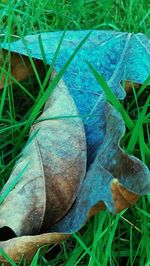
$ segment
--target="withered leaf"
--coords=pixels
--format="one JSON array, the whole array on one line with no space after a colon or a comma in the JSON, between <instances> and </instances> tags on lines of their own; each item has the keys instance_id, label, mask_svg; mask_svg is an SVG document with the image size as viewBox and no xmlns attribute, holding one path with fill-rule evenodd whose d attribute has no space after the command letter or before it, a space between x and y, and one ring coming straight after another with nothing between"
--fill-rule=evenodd
<instances>
[{"instance_id":1,"label":"withered leaf","mask_svg":"<svg viewBox=\"0 0 150 266\"><path fill-rule=\"evenodd\" d=\"M44 234L33 236L24 236L11 239L4 242L1 242L1 246L10 257L17 262L19 262L21 257L24 256L26 259L27 265L30 265L30 263L32 259L38 248L42 246L42 245L51 244L55 244L60 242L66 239L70 236L66 234L54 233L50 233L48 234ZM1 254L0 257L0 261L5 263L5 266L10 265Z\"/></svg>"},{"instance_id":2,"label":"withered leaf","mask_svg":"<svg viewBox=\"0 0 150 266\"><path fill-rule=\"evenodd\" d=\"M143 33L134 34L123 32L105 31L93 30L88 39L77 54L65 73L63 79L75 103L80 114L85 116L90 114L99 115L96 117L85 117L83 120L86 134L88 158L89 165L95 157L98 148L101 144L103 140L105 132L104 109L104 104L105 100L103 96L103 90L96 81L87 64L86 61L90 62L94 66L96 70L104 76L108 84L119 99L123 99L125 97L125 93L121 85L121 80L126 80L141 84L146 80L150 72L150 41ZM67 31L64 38L58 55L55 62L55 70L58 72L83 38L87 35L88 31ZM43 60L41 49L39 43L39 34L25 37L23 43L21 40L11 43L11 51L28 56L29 50L31 57ZM49 32L40 34L47 61L47 64L51 64L55 52L63 32ZM3 48L9 49L8 44L2 44ZM28 51L26 48L27 45Z\"/></svg>"},{"instance_id":3,"label":"withered leaf","mask_svg":"<svg viewBox=\"0 0 150 266\"><path fill-rule=\"evenodd\" d=\"M86 220L87 214L93 206L99 202L103 201L108 209L112 212L116 213L132 205L138 199L140 195L148 193L150 190L150 176L149 169L139 160L133 156L128 155L119 147L119 142L125 131L125 127L121 115L109 104L107 104L105 110L106 131L103 143L99 148L96 158L89 168L87 172L85 180L84 180L80 191L73 206L67 215L62 220L51 227L51 230L55 232L68 232L77 231L82 227ZM118 199L120 203L118 206Z\"/></svg>"},{"instance_id":4,"label":"withered leaf","mask_svg":"<svg viewBox=\"0 0 150 266\"><path fill-rule=\"evenodd\" d=\"M93 31L68 68L63 78L65 85L62 80L50 98L40 118L62 115L83 115L83 125L81 119L63 119L44 121L32 126L30 139L35 134L32 141L24 149L21 158L18 162L10 179L1 192L3 194L10 181L23 169L23 162L28 162L31 153L32 160L24 174L28 173L27 177L22 178L0 207L0 227L8 226L20 237L0 242L0 246L17 261L22 253L31 258L37 248L36 237L30 235L45 232L50 232L45 237L50 239L44 243L55 243L55 233L58 233L56 241L80 229L85 223L89 216L106 207L112 212L116 213L130 206L142 195L150 192L150 173L148 168L138 159L125 153L120 146L120 140L126 131L122 117L111 105L107 103L102 89L97 83L86 62L88 61L104 76L108 84L118 98L122 99L126 96L121 84L121 80L142 84L150 73L150 42L147 37L142 34L117 33L109 31ZM88 31L67 31L55 63L55 71L59 71ZM51 63L62 32L57 32L51 33L42 33L41 37L48 65ZM42 55L38 41L38 35L26 36L25 40L33 58L42 59ZM11 44L11 51L22 54L28 55L24 42L19 41ZM21 215L17 209L18 196L24 201ZM15 206L18 220L13 219L13 213L9 211L10 206ZM39 247L43 244L43 234L37 236ZM22 186L26 192L18 194ZM43 172L38 157L42 158ZM28 189L26 185L28 178L31 182ZM25 204L29 204L28 211L25 213ZM30 201L23 196L29 194ZM44 173L46 184L45 185L42 173ZM3 48L7 49L7 44L3 44ZM17 243L12 252L13 243ZM32 248L27 248L30 241ZM86 158L87 160L87 168L85 173ZM37 149L40 145L40 155ZM36 171L37 178L33 180ZM87 145L87 159L86 156L86 143ZM27 234L31 236L21 237ZM72 162L68 161L71 157ZM36 157L32 156L33 152Z\"/></svg>"},{"instance_id":5,"label":"withered leaf","mask_svg":"<svg viewBox=\"0 0 150 266\"><path fill-rule=\"evenodd\" d=\"M27 56L12 52L11 52L10 56L8 52L9 51L3 50L3 51L0 56L0 65L3 66L4 64L7 72L10 67L11 71L11 77L12 75L14 79L10 79L12 78L8 76L8 81L7 79L8 84L13 83L14 83L14 80L21 81L26 79L30 77L35 75L34 70L28 57ZM41 72L42 69L44 69L44 65L42 61L37 59L34 59L34 64L38 72ZM6 80L7 74L2 69L2 74L0 82L0 88L1 90L4 86Z\"/></svg>"},{"instance_id":6,"label":"withered leaf","mask_svg":"<svg viewBox=\"0 0 150 266\"><path fill-rule=\"evenodd\" d=\"M51 117L59 116L63 114L64 116L71 115L79 115L73 101L69 94L65 84L61 81L48 101L42 114L39 118L42 121L33 125L31 129L29 142L24 149L21 156L14 169L8 181L1 192L0 197L4 194L10 184L28 163L28 168L24 172L21 179L15 187L9 194L0 207L0 228L6 226L11 228L17 236L34 234L48 230L50 226L64 216L71 206L75 199L76 195L85 175L86 163L86 151L85 136L82 123L80 118L61 119L45 120Z\"/></svg>"}]
</instances>

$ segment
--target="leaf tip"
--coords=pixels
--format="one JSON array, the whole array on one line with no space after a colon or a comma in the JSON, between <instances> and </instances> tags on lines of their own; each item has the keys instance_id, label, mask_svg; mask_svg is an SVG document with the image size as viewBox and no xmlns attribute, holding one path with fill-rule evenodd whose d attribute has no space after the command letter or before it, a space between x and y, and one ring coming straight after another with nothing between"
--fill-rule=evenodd
<instances>
[{"instance_id":1,"label":"leaf tip","mask_svg":"<svg viewBox=\"0 0 150 266\"><path fill-rule=\"evenodd\" d=\"M135 194L135 193L130 191L121 184L120 184L118 179L116 178L114 178L111 183L111 189L114 202L114 205L116 213L118 213L123 210L127 208L132 206L140 197L139 195Z\"/></svg>"}]
</instances>

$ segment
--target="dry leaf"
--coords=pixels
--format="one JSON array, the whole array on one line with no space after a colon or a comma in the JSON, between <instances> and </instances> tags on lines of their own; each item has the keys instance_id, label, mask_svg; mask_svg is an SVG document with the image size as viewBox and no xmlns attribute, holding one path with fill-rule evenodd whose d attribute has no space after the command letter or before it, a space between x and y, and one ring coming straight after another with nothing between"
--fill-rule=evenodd
<instances>
[{"instance_id":1,"label":"dry leaf","mask_svg":"<svg viewBox=\"0 0 150 266\"><path fill-rule=\"evenodd\" d=\"M14 261L19 262L20 259L23 255L26 259L27 265L29 265L34 255L38 249L38 248L42 246L42 245L59 243L63 240L67 239L69 236L69 235L53 233L48 233L50 234L45 234L33 236L26 236L14 238L7 241L1 243L1 247ZM10 265L4 258L1 254L0 257L0 261L5 263L5 266Z\"/></svg>"},{"instance_id":2,"label":"dry leaf","mask_svg":"<svg viewBox=\"0 0 150 266\"><path fill-rule=\"evenodd\" d=\"M138 159L125 153L120 146L120 141L125 132L125 127L122 117L111 105L107 103L102 89L97 83L88 66L86 60L90 62L105 78L108 84L120 100L126 96L121 86L121 80L131 81L125 87L130 90L132 81L136 84L142 84L150 72L150 41L142 34L117 33L106 31L93 31L68 68L63 78L48 101L40 118L43 119L54 116L66 115L68 116L80 114L84 116L83 120L76 118L46 120L32 126L28 145L24 149L20 159L17 163L9 180L4 187L1 194L5 193L7 187L27 164L27 168L19 182L0 206L0 223L1 231L8 226L19 237L0 242L0 246L17 262L21 254L30 259L34 254L38 244L40 246L45 243L55 243L81 228L89 217L98 211L107 207L111 212L116 213L132 205L142 195L150 192L150 173L148 168ZM80 42L87 33L86 31L67 31L55 64L55 68L58 72ZM60 32L40 34L43 44L48 64L52 62L61 34ZM26 36L25 40L33 58L42 59L42 55L38 41L38 35ZM11 50L17 53L28 55L22 40L11 44ZM7 49L7 43L2 46ZM41 234L48 231L50 234Z\"/></svg>"},{"instance_id":3,"label":"dry leaf","mask_svg":"<svg viewBox=\"0 0 150 266\"><path fill-rule=\"evenodd\" d=\"M21 81L26 79L30 77L35 75L34 71L31 64L30 60L27 56L12 52L10 54L6 51L4 49L2 54L1 52L0 61L0 65L3 66L5 65L6 70L9 70L10 67L11 71L11 76L18 81ZM38 72L41 72L42 68L44 71L44 64L41 60L35 59L33 59L35 68L36 68ZM5 72L4 74L2 70L2 74L0 82L0 88L1 90L4 86L7 76ZM10 77L8 77L8 83L6 84L14 83L14 80Z\"/></svg>"},{"instance_id":4,"label":"dry leaf","mask_svg":"<svg viewBox=\"0 0 150 266\"><path fill-rule=\"evenodd\" d=\"M76 197L76 195L85 175L86 163L86 148L84 131L80 118L44 120L52 117L63 115L79 115L73 101L70 96L66 87L62 80L47 103L41 116L38 118L44 121L42 121L32 126L28 143L24 149L21 157L17 163L8 182L6 184L0 194L2 197L9 186L27 165L27 169L23 172L20 180L4 201L0 208L0 228L6 226L11 228L17 236L37 234L41 231L46 231L54 223L64 216L72 205Z\"/></svg>"}]
</instances>

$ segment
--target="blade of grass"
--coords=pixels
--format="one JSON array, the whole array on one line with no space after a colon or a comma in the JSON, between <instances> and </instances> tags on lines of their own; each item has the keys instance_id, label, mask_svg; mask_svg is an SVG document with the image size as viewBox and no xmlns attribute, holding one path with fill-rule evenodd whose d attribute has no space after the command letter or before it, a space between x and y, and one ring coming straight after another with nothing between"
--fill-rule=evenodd
<instances>
[{"instance_id":1,"label":"blade of grass","mask_svg":"<svg viewBox=\"0 0 150 266\"><path fill-rule=\"evenodd\" d=\"M114 237L119 221L119 220L121 216L124 212L124 211L122 212L116 216L113 222L113 224L111 228L111 231L107 240L106 248L103 262L103 265L106 265L104 266L108 265L108 261L111 260L112 246L112 242L113 244Z\"/></svg>"},{"instance_id":2,"label":"blade of grass","mask_svg":"<svg viewBox=\"0 0 150 266\"><path fill-rule=\"evenodd\" d=\"M69 258L68 259L68 260L65 265L66 266L75 265L75 264L80 257L84 250L84 247L82 246L77 242L75 248L71 253ZM91 235L92 231L92 227L89 226L89 227L86 231L82 237L84 240L85 245L88 246L89 246L90 242L90 238L89 236Z\"/></svg>"},{"instance_id":3,"label":"blade of grass","mask_svg":"<svg viewBox=\"0 0 150 266\"><path fill-rule=\"evenodd\" d=\"M53 71L54 65L56 61L58 55L63 41L64 40L65 32L64 30L63 32L59 42L55 52L51 63L48 70L45 78L42 85L43 85L43 89L44 91L50 79L51 75ZM37 99L37 103L41 97L42 93L41 95L41 91L40 91L38 96Z\"/></svg>"},{"instance_id":4,"label":"blade of grass","mask_svg":"<svg viewBox=\"0 0 150 266\"><path fill-rule=\"evenodd\" d=\"M102 236L104 224L106 219L107 213L108 212L102 212L95 216L94 223L94 227L95 227L93 239L92 247L91 251L93 255L94 253L94 257L98 257L97 254L97 250L99 246L99 241ZM95 266L95 260L94 262L93 257L90 257L90 258L88 266Z\"/></svg>"},{"instance_id":5,"label":"blade of grass","mask_svg":"<svg viewBox=\"0 0 150 266\"><path fill-rule=\"evenodd\" d=\"M101 266L100 262L99 262L95 256L94 256L90 250L85 244L79 236L75 233L72 234L73 236L84 249L89 256L93 258L97 266Z\"/></svg>"},{"instance_id":6,"label":"blade of grass","mask_svg":"<svg viewBox=\"0 0 150 266\"><path fill-rule=\"evenodd\" d=\"M142 124L139 129L140 132L139 137L139 142L140 148L141 158L144 163L146 162L145 155L146 157L145 151L145 147L144 134Z\"/></svg>"},{"instance_id":7,"label":"blade of grass","mask_svg":"<svg viewBox=\"0 0 150 266\"><path fill-rule=\"evenodd\" d=\"M88 38L91 33L92 32L89 32L80 43L76 48L70 57L59 72L57 74L52 81L51 81L46 90L43 94L42 96L36 104L31 113L28 121L31 122L26 124L23 130L18 143L17 144L16 150L17 150L21 143L26 132L35 119L39 113L39 112L55 88L62 77L66 70L69 66L73 59Z\"/></svg>"},{"instance_id":8,"label":"blade of grass","mask_svg":"<svg viewBox=\"0 0 150 266\"><path fill-rule=\"evenodd\" d=\"M23 90L34 102L36 100L32 94L23 86L20 82L11 75L10 71L6 71L3 67L0 66L0 70L4 72L7 78L9 78ZM4 89L9 86L8 83L4 86Z\"/></svg>"},{"instance_id":9,"label":"blade of grass","mask_svg":"<svg viewBox=\"0 0 150 266\"><path fill-rule=\"evenodd\" d=\"M38 265L38 261L40 254L41 248L39 248L35 254L33 259L30 265L31 266L33 266Z\"/></svg>"},{"instance_id":10,"label":"blade of grass","mask_svg":"<svg viewBox=\"0 0 150 266\"><path fill-rule=\"evenodd\" d=\"M21 179L24 173L28 167L29 165L29 161L25 166L15 178L13 181L5 191L0 197L0 204L2 204L2 203L9 194L11 191Z\"/></svg>"},{"instance_id":11,"label":"blade of grass","mask_svg":"<svg viewBox=\"0 0 150 266\"><path fill-rule=\"evenodd\" d=\"M9 265L16 266L18 265L6 254L2 248L0 248L0 253L7 261L8 262L11 264Z\"/></svg>"},{"instance_id":12,"label":"blade of grass","mask_svg":"<svg viewBox=\"0 0 150 266\"><path fill-rule=\"evenodd\" d=\"M150 75L148 75L147 79L146 79L140 88L137 92L136 94L136 98L138 99L144 91L146 87L150 84ZM134 100L130 102L130 110L134 104L135 100L133 99Z\"/></svg>"},{"instance_id":13,"label":"blade of grass","mask_svg":"<svg viewBox=\"0 0 150 266\"><path fill-rule=\"evenodd\" d=\"M127 127L131 130L134 126L133 122L124 108L120 102L114 94L112 90L110 89L103 76L98 73L92 65L88 62L87 63L97 81L104 91L107 99L121 114Z\"/></svg>"},{"instance_id":14,"label":"blade of grass","mask_svg":"<svg viewBox=\"0 0 150 266\"><path fill-rule=\"evenodd\" d=\"M149 96L141 112L141 114L140 112L136 123L132 132L127 148L127 151L131 154L133 154L134 149L137 142L138 137L140 133L139 131L141 126L142 125L147 111L149 104L150 96Z\"/></svg>"},{"instance_id":15,"label":"blade of grass","mask_svg":"<svg viewBox=\"0 0 150 266\"><path fill-rule=\"evenodd\" d=\"M46 69L47 63L46 55L45 52L44 47L41 36L40 34L38 37L39 46L41 51L42 57L45 67Z\"/></svg>"}]
</instances>

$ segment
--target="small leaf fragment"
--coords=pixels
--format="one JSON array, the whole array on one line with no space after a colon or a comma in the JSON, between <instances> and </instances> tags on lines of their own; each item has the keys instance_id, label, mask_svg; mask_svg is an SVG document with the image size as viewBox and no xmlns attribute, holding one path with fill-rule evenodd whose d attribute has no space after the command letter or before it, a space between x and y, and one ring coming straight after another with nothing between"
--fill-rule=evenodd
<instances>
[{"instance_id":1,"label":"small leaf fragment","mask_svg":"<svg viewBox=\"0 0 150 266\"><path fill-rule=\"evenodd\" d=\"M1 67L5 66L6 70L8 69L8 74L10 68L11 77L12 75L13 79L8 75L8 84L14 83L14 79L18 81L21 81L26 79L30 77L35 75L35 73L30 61L28 57L24 55L23 55L13 52L10 53L5 50L2 50L3 56L0 56L0 65ZM43 60L34 59L33 58L35 67L40 74L44 69L44 65L42 61ZM1 70L2 74L1 72L0 89L2 89L3 88L6 80L7 75Z\"/></svg>"},{"instance_id":2,"label":"small leaf fragment","mask_svg":"<svg viewBox=\"0 0 150 266\"><path fill-rule=\"evenodd\" d=\"M24 236L11 239L4 242L1 242L1 247L5 252L6 253L10 255L8 256L16 262L19 262L21 257L25 258L28 266L30 263L34 255L38 249L40 247L46 244L54 244L59 243L69 237L70 236L66 234L54 233L48 233L50 234L45 234L33 236ZM5 264L5 266L10 265L4 257L0 253L0 262L6 263Z\"/></svg>"}]
</instances>

